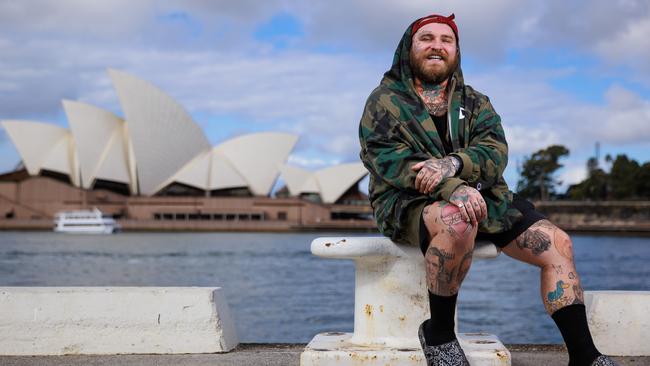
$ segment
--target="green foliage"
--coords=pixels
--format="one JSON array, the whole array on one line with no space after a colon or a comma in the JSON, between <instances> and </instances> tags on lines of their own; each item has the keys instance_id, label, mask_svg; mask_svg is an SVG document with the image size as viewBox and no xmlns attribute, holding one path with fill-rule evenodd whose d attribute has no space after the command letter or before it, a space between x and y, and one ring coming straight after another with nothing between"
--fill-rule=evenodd
<instances>
[{"instance_id":1,"label":"green foliage","mask_svg":"<svg viewBox=\"0 0 650 366\"><path fill-rule=\"evenodd\" d=\"M650 162L646 162L639 168L639 172L637 175L637 194L639 198L646 199L650 199Z\"/></svg>"},{"instance_id":2,"label":"green foliage","mask_svg":"<svg viewBox=\"0 0 650 366\"><path fill-rule=\"evenodd\" d=\"M555 179L553 175L562 166L559 162L559 158L569 155L569 150L565 147L561 145L552 145L545 149L540 150L532 154L529 158L525 158L524 162L521 167L520 178L517 185L517 193L526 198L546 200L556 196L555 186L562 183Z\"/></svg>"},{"instance_id":3,"label":"green foliage","mask_svg":"<svg viewBox=\"0 0 650 366\"><path fill-rule=\"evenodd\" d=\"M566 195L569 199L580 200L615 200L638 199L650 199L650 162L646 162L641 167L638 162L628 158L624 153L613 159L608 155L605 160L612 163L611 171L608 174L598 167L597 162L593 157L587 163L588 177L578 184L570 186Z\"/></svg>"}]
</instances>

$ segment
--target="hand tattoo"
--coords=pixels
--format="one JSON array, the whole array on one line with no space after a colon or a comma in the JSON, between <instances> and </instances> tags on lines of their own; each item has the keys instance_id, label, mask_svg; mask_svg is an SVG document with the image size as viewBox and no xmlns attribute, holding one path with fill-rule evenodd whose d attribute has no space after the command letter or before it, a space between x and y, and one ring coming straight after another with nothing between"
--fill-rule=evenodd
<instances>
[{"instance_id":1,"label":"hand tattoo","mask_svg":"<svg viewBox=\"0 0 650 366\"><path fill-rule=\"evenodd\" d=\"M447 156L447 157L440 159L433 158L417 164L411 169L418 171L415 181L415 189L421 193L429 193L445 178L455 176L457 168L451 156Z\"/></svg>"}]
</instances>

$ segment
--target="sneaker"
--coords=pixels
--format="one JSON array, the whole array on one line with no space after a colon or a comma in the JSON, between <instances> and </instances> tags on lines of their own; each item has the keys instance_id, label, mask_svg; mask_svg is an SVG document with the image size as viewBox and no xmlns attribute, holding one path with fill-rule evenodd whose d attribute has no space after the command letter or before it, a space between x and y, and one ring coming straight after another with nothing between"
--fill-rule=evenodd
<instances>
[{"instance_id":1,"label":"sneaker","mask_svg":"<svg viewBox=\"0 0 650 366\"><path fill-rule=\"evenodd\" d=\"M594 361L591 365L592 366L618 366L618 364L616 363L608 357L604 355L599 355Z\"/></svg>"},{"instance_id":2,"label":"sneaker","mask_svg":"<svg viewBox=\"0 0 650 366\"><path fill-rule=\"evenodd\" d=\"M470 365L457 339L437 346L428 346L425 341L423 328L426 321L420 325L418 332L419 339L424 353L427 364L427 366L470 366ZM593 364L597 366L602 366L599 364ZM609 364L602 364L602 365L609 366Z\"/></svg>"}]
</instances>

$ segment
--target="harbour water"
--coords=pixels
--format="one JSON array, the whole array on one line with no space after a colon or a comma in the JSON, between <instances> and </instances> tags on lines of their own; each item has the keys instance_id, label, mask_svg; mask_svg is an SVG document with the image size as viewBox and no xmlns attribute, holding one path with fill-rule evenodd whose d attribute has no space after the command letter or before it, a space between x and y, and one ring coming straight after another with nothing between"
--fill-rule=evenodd
<instances>
[{"instance_id":1,"label":"harbour water","mask_svg":"<svg viewBox=\"0 0 650 366\"><path fill-rule=\"evenodd\" d=\"M351 261L321 259L311 255L309 247L312 239L318 236L346 236L342 233L293 233L289 234L253 233L124 233L110 236L89 236L57 234L46 232L0 232L0 286L220 286L225 289L241 342L250 343L306 343L317 333L325 331L351 331L353 327L354 267ZM475 261L462 288L459 301L459 328L461 332L483 331L497 334L504 343L561 343L561 338L552 321L545 313L539 297L539 270L501 255L495 260ZM573 235L576 261L586 290L650 290L650 238Z\"/></svg>"}]
</instances>

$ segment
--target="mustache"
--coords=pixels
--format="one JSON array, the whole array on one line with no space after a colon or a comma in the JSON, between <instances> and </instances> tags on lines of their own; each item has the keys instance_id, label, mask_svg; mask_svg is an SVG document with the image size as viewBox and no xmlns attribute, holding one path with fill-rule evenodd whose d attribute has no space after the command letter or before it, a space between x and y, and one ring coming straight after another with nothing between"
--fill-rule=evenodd
<instances>
[{"instance_id":1,"label":"mustache","mask_svg":"<svg viewBox=\"0 0 650 366\"><path fill-rule=\"evenodd\" d=\"M449 56L446 52L442 51L435 51L435 50L430 52L425 55L422 56L425 58L427 58L431 56L438 56L442 58L444 60L448 60Z\"/></svg>"}]
</instances>

